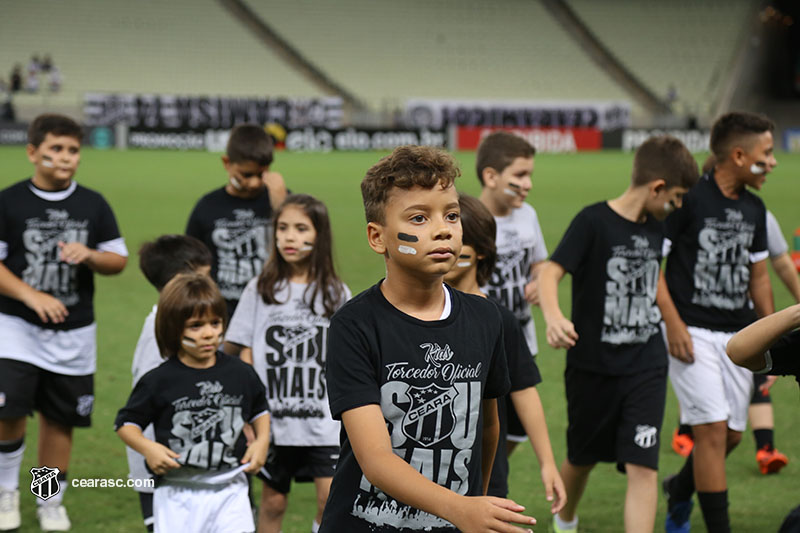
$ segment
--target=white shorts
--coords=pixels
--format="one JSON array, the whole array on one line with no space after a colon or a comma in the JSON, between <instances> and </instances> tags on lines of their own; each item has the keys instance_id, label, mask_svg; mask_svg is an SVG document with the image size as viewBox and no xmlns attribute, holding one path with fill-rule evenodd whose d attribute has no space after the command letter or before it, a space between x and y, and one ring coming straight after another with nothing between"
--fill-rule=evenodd
<instances>
[{"instance_id":1,"label":"white shorts","mask_svg":"<svg viewBox=\"0 0 800 533\"><path fill-rule=\"evenodd\" d=\"M255 531L255 525L248 495L248 485L244 473L238 475L229 483L214 487L203 487L165 484L156 488L154 492L153 503L155 533L171 533L183 531L197 533L251 533Z\"/></svg>"},{"instance_id":2,"label":"white shorts","mask_svg":"<svg viewBox=\"0 0 800 533\"><path fill-rule=\"evenodd\" d=\"M692 338L694 354L694 363L688 364L669 356L669 377L680 404L680 420L682 424L695 425L726 421L729 428L735 431L745 431L747 424L748 409L753 389L753 375L751 371L734 364L726 354L726 346L733 333L715 331L689 326L688 330Z\"/></svg>"}]
</instances>

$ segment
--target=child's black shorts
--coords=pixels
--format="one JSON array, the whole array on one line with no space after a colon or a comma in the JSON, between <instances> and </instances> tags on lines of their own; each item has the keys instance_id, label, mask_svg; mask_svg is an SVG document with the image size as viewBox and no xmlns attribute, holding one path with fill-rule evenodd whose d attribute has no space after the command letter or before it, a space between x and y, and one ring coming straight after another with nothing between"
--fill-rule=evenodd
<instances>
[{"instance_id":1,"label":"child's black shorts","mask_svg":"<svg viewBox=\"0 0 800 533\"><path fill-rule=\"evenodd\" d=\"M751 399L751 404L759 404L763 403L767 404L771 403L771 397L768 390L765 395L759 388L767 381L767 375L754 373L753 376L754 385L752 398Z\"/></svg>"},{"instance_id":2,"label":"child's black shorts","mask_svg":"<svg viewBox=\"0 0 800 533\"><path fill-rule=\"evenodd\" d=\"M569 461L575 465L588 465L601 462L629 463L657 469L660 445L659 436L663 419L666 398L667 368L652 369L626 376L608 376L585 371L569 366L565 371L565 381L568 406L567 453Z\"/></svg>"},{"instance_id":3,"label":"child's black shorts","mask_svg":"<svg viewBox=\"0 0 800 533\"><path fill-rule=\"evenodd\" d=\"M25 362L8 359L0 359L0 419L11 419L32 415L33 411L37 411L50 420L68 427L89 427L94 403L93 374L80 376L58 374L40 368Z\"/></svg>"},{"instance_id":4,"label":"child's black shorts","mask_svg":"<svg viewBox=\"0 0 800 533\"><path fill-rule=\"evenodd\" d=\"M292 479L301 482L313 481L315 478L332 477L339 457L339 446L286 446L270 445L266 463L257 475L269 486L276 491L285 494L289 494Z\"/></svg>"}]
</instances>

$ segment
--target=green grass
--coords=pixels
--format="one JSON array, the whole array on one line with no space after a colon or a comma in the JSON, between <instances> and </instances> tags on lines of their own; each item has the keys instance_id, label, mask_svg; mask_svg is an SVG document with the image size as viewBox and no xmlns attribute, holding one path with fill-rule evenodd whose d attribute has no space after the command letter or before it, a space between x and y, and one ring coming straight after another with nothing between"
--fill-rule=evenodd
<instances>
[{"instance_id":1,"label":"green grass","mask_svg":"<svg viewBox=\"0 0 800 533\"><path fill-rule=\"evenodd\" d=\"M127 152L85 150L77 181L102 192L112 205L132 256L122 275L97 279L96 307L99 329L94 424L91 429L76 431L70 477L125 478L127 473L124 447L112 430L113 418L130 393L130 362L141 325L157 296L138 269L136 251L143 242L165 233L182 232L191 209L199 197L226 180L217 154L131 151ZM327 204L331 214L339 272L355 294L368 287L383 275L383 261L368 248L358 185L365 172L382 154L314 154L278 153L274 169L283 173L292 191L313 193ZM800 503L796 473L800 460L800 428L790 422L797 420L798 388L793 379L781 379L773 389L777 446L790 457L791 464L778 476L763 477L755 467L753 438L749 432L728 462L732 524L735 531L776 531L789 509ZM628 184L632 156L628 154L605 152L568 155L537 155L533 191L528 201L537 209L548 246L552 252L572 217L586 204L618 195ZM68 489L65 499L77 532L141 532L137 498L131 489ZM625 479L610 465L597 466L580 506L581 532L621 532ZM563 386L564 352L549 348L542 340L538 360L544 380L540 388L557 462L564 460L566 413ZM800 175L800 155L778 154L780 164L761 194L781 223L788 240L800 221L795 176ZM511 458L510 495L540 520L536 531L548 531L549 519L535 458L529 446L524 444ZM314 513L313 486L294 485L283 532L308 532ZM34 497L26 490L30 480L28 469L35 465L36 423L30 423L21 484L24 531L37 531ZM32 170L21 147L0 149L3 188L29 175ZM677 418L676 400L670 389L663 433L660 477L677 470L683 461L671 451L669 439ZM480 190L474 175L474 153L459 153L464 175L457 183L459 189L474 195ZM791 303L788 292L773 278L776 305L779 309ZM562 307L569 309L568 281L560 286ZM692 524L694 531L704 531L700 511L694 510ZM660 498L656 529L662 531L665 505ZM540 339L544 340L541 313L533 310Z\"/></svg>"}]
</instances>

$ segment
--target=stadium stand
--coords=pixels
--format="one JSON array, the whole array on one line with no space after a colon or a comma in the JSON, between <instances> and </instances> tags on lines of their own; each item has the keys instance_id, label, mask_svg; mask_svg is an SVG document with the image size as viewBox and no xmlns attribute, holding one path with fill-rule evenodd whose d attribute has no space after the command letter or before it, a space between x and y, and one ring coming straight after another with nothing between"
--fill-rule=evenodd
<instances>
[{"instance_id":1,"label":"stadium stand","mask_svg":"<svg viewBox=\"0 0 800 533\"><path fill-rule=\"evenodd\" d=\"M655 93L668 100L670 86L675 87L673 109L680 113L706 117L715 112L714 107L745 33L745 25L749 24L756 5L751 0L710 0L701 2L686 0L632 2L624 0L566 0L568 4L589 28L613 54Z\"/></svg>"},{"instance_id":2,"label":"stadium stand","mask_svg":"<svg viewBox=\"0 0 800 533\"><path fill-rule=\"evenodd\" d=\"M26 119L26 109L46 107L52 111L79 112L82 93L96 91L179 94L184 95L273 96L307 97L321 95L320 91L251 34L215 0L171 0L167 2L152 0L107 0L99 4L93 0L72 0L65 2L32 0L24 2L7 2L3 4L0 55L0 76L6 78L16 62L25 64L32 53L51 53L65 79L61 94L51 95L45 90L36 95L18 95L14 100L19 115Z\"/></svg>"},{"instance_id":3,"label":"stadium stand","mask_svg":"<svg viewBox=\"0 0 800 533\"><path fill-rule=\"evenodd\" d=\"M527 0L510 0L499 4L474 0L413 0L402 2L351 0L323 3L312 0L285 1L244 0L263 20L314 64L341 84L357 94L375 110L400 105L405 98L496 99L532 100L600 99L629 100L628 95L601 69L593 63L539 2Z\"/></svg>"}]
</instances>

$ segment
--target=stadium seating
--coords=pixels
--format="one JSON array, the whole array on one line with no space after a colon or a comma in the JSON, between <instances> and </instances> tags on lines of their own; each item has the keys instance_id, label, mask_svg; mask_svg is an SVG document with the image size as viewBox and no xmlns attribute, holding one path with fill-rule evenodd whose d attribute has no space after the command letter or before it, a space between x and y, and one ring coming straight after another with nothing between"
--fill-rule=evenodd
<instances>
[{"instance_id":1,"label":"stadium seating","mask_svg":"<svg viewBox=\"0 0 800 533\"><path fill-rule=\"evenodd\" d=\"M377 110L398 105L410 97L432 98L541 100L598 99L629 100L628 96L576 45L539 2L528 0L510 0L498 3L475 0L450 0L391 2L384 0L340 0L336 2L259 0L245 0L246 4L279 34L324 72Z\"/></svg>"},{"instance_id":2,"label":"stadium seating","mask_svg":"<svg viewBox=\"0 0 800 533\"><path fill-rule=\"evenodd\" d=\"M677 99L673 104L678 112L706 116L711 112L733 58L739 47L754 2L747 0L672 0L668 2L615 0L566 0L568 4L588 27L625 66L658 96L666 99L670 85L675 86Z\"/></svg>"},{"instance_id":3,"label":"stadium seating","mask_svg":"<svg viewBox=\"0 0 800 533\"><path fill-rule=\"evenodd\" d=\"M19 62L25 67L31 55L50 53L64 76L63 92L58 95L20 95L16 102L18 108L37 103L46 103L48 108L62 110L69 106L79 106L84 91L101 91L200 95L265 96L319 96L319 91L250 33L215 0L139 0L132 2L121 0L71 0L65 3L46 0L28 0L24 2L5 2L3 6L0 54L1 77L7 78L13 64Z\"/></svg>"}]
</instances>

